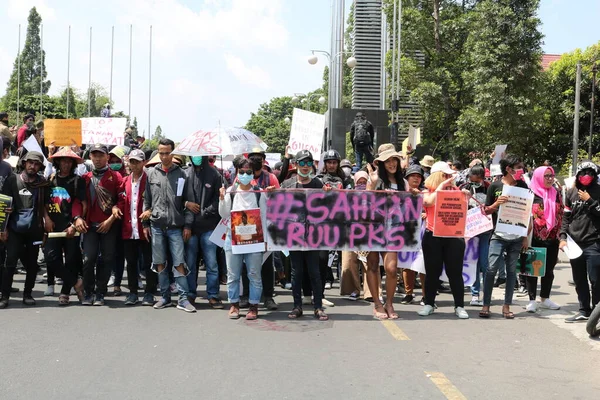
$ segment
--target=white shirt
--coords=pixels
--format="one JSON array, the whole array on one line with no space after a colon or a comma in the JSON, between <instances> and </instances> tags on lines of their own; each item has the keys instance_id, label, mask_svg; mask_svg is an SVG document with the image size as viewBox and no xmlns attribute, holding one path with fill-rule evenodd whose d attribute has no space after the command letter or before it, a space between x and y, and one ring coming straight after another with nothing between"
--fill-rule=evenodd
<instances>
[{"instance_id":1,"label":"white shirt","mask_svg":"<svg viewBox=\"0 0 600 400\"><path fill-rule=\"evenodd\" d=\"M132 181L131 185L132 191L132 198L130 204L130 210L132 231L132 235L131 239L138 240L140 239L138 228L138 220L137 205L140 186L141 177L135 182L132 175Z\"/></svg>"}]
</instances>

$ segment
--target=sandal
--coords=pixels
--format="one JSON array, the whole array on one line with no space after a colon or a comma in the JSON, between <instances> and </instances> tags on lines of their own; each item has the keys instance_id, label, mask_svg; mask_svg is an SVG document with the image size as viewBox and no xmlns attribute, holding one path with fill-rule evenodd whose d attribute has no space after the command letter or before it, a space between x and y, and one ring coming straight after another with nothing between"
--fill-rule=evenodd
<instances>
[{"instance_id":1,"label":"sandal","mask_svg":"<svg viewBox=\"0 0 600 400\"><path fill-rule=\"evenodd\" d=\"M392 311L391 312L388 310L388 306L383 306L384 310L385 310L388 317L388 319L399 319L399 317L397 313L393 310L393 306L390 307L392 307Z\"/></svg>"},{"instance_id":2,"label":"sandal","mask_svg":"<svg viewBox=\"0 0 600 400\"><path fill-rule=\"evenodd\" d=\"M489 306L488 305L487 309L482 309L479 313L479 317L482 318L490 318L491 314Z\"/></svg>"},{"instance_id":3,"label":"sandal","mask_svg":"<svg viewBox=\"0 0 600 400\"><path fill-rule=\"evenodd\" d=\"M388 319L388 315L383 306L384 305L374 306L373 312L374 318L380 320L384 320ZM378 309L382 309L385 311L378 311Z\"/></svg>"},{"instance_id":4,"label":"sandal","mask_svg":"<svg viewBox=\"0 0 600 400\"><path fill-rule=\"evenodd\" d=\"M213 309L222 309L224 308L223 304L221 300L217 298L212 298L210 299L209 300L209 306Z\"/></svg>"},{"instance_id":5,"label":"sandal","mask_svg":"<svg viewBox=\"0 0 600 400\"><path fill-rule=\"evenodd\" d=\"M329 318L327 314L321 309L318 309L314 311L314 316L320 321L325 321L329 320Z\"/></svg>"},{"instance_id":6,"label":"sandal","mask_svg":"<svg viewBox=\"0 0 600 400\"><path fill-rule=\"evenodd\" d=\"M510 311L503 311L502 313L504 318L507 319L514 319L515 317L514 313Z\"/></svg>"},{"instance_id":7,"label":"sandal","mask_svg":"<svg viewBox=\"0 0 600 400\"><path fill-rule=\"evenodd\" d=\"M295 308L288 314L288 318L291 319L295 319L299 318L303 316L303 312L301 308Z\"/></svg>"},{"instance_id":8,"label":"sandal","mask_svg":"<svg viewBox=\"0 0 600 400\"><path fill-rule=\"evenodd\" d=\"M64 294L61 294L58 299L58 305L61 306L65 306L69 304L69 296Z\"/></svg>"},{"instance_id":9,"label":"sandal","mask_svg":"<svg viewBox=\"0 0 600 400\"><path fill-rule=\"evenodd\" d=\"M78 279L75 285L74 284L74 289L78 298L79 302L83 301L84 295L83 287L83 283L82 279Z\"/></svg>"}]
</instances>

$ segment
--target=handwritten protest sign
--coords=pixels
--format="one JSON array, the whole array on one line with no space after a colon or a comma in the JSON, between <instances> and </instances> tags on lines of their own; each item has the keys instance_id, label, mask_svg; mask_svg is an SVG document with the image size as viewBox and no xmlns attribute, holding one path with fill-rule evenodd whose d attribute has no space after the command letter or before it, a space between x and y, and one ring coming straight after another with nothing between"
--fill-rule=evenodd
<instances>
[{"instance_id":1,"label":"handwritten protest sign","mask_svg":"<svg viewBox=\"0 0 600 400\"><path fill-rule=\"evenodd\" d=\"M294 108L293 112L291 129L289 141L289 146L294 154L301 150L309 150L312 154L314 159L317 160L320 158L325 125L325 119L324 115Z\"/></svg>"},{"instance_id":2,"label":"handwritten protest sign","mask_svg":"<svg viewBox=\"0 0 600 400\"><path fill-rule=\"evenodd\" d=\"M498 217L495 231L527 237L528 235L528 228L531 217L532 204L534 196L532 192L528 189L504 185L502 195L508 197L508 201L499 207Z\"/></svg>"},{"instance_id":3,"label":"handwritten protest sign","mask_svg":"<svg viewBox=\"0 0 600 400\"><path fill-rule=\"evenodd\" d=\"M223 247L226 239L226 235L230 225L230 218L222 219L214 230L209 238L209 240L218 246Z\"/></svg>"},{"instance_id":4,"label":"handwritten protest sign","mask_svg":"<svg viewBox=\"0 0 600 400\"><path fill-rule=\"evenodd\" d=\"M232 249L232 254L241 254L261 252L265 252L265 241L263 231L260 209L250 209L248 210L231 212L231 227Z\"/></svg>"},{"instance_id":5,"label":"handwritten protest sign","mask_svg":"<svg viewBox=\"0 0 600 400\"><path fill-rule=\"evenodd\" d=\"M281 162L281 153L266 153L265 156L266 156L266 160L271 168L275 168L274 167L276 163Z\"/></svg>"},{"instance_id":6,"label":"handwritten protest sign","mask_svg":"<svg viewBox=\"0 0 600 400\"><path fill-rule=\"evenodd\" d=\"M81 118L82 140L83 144L94 144L98 143L108 145L124 145L124 135L127 119L125 118Z\"/></svg>"},{"instance_id":7,"label":"handwritten protest sign","mask_svg":"<svg viewBox=\"0 0 600 400\"><path fill-rule=\"evenodd\" d=\"M5 210L12 208L12 204L13 200L12 197L0 194L0 232L4 232L6 231L9 215Z\"/></svg>"},{"instance_id":8,"label":"handwritten protest sign","mask_svg":"<svg viewBox=\"0 0 600 400\"><path fill-rule=\"evenodd\" d=\"M420 248L420 237L422 197L403 192L380 192L345 190L326 191L313 189L291 190L278 189L270 193L267 206L267 237L269 250L280 250L287 249L295 251L320 250L371 251L414 251Z\"/></svg>"},{"instance_id":9,"label":"handwritten protest sign","mask_svg":"<svg viewBox=\"0 0 600 400\"><path fill-rule=\"evenodd\" d=\"M496 145L495 148L494 152L494 156L492 160L492 164L496 164L499 165L502 158L504 158L506 152L507 146L508 145Z\"/></svg>"},{"instance_id":10,"label":"handwritten protest sign","mask_svg":"<svg viewBox=\"0 0 600 400\"><path fill-rule=\"evenodd\" d=\"M467 208L467 204L466 196L461 191L455 190L453 191L438 191L435 204L435 214L433 235L440 237L464 237L465 233L465 228Z\"/></svg>"},{"instance_id":11,"label":"handwritten protest sign","mask_svg":"<svg viewBox=\"0 0 600 400\"><path fill-rule=\"evenodd\" d=\"M492 218L482 213L481 207L470 208L467 212L465 231L465 237L468 238L474 237L482 233L489 231L493 229L493 223Z\"/></svg>"},{"instance_id":12,"label":"handwritten protest sign","mask_svg":"<svg viewBox=\"0 0 600 400\"><path fill-rule=\"evenodd\" d=\"M479 238L475 237L474 238L466 240L465 245L466 245L463 260L463 269L462 273L465 286L471 286L475 283L475 279L477 275L477 264L479 257ZM406 268L416 272L425 274L423 254L422 249L421 251L411 252L399 252L397 268ZM445 282L449 281L444 268L440 279Z\"/></svg>"},{"instance_id":13,"label":"handwritten protest sign","mask_svg":"<svg viewBox=\"0 0 600 400\"><path fill-rule=\"evenodd\" d=\"M545 276L546 268L546 262L547 250L546 248L530 247L526 252L521 254L520 265L520 274L527 276L532 276L541 277Z\"/></svg>"},{"instance_id":14,"label":"handwritten protest sign","mask_svg":"<svg viewBox=\"0 0 600 400\"><path fill-rule=\"evenodd\" d=\"M78 146L82 146L82 125L81 120L75 119L46 119L44 122L44 131L45 143L50 145L53 141L56 146L68 146L72 145L74 141Z\"/></svg>"}]
</instances>

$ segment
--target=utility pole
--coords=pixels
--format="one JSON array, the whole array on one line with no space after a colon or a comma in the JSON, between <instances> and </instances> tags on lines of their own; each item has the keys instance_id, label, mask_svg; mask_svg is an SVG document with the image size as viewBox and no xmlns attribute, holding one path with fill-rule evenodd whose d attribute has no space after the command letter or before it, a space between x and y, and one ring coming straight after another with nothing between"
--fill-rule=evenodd
<instances>
[{"instance_id":1,"label":"utility pole","mask_svg":"<svg viewBox=\"0 0 600 400\"><path fill-rule=\"evenodd\" d=\"M578 158L579 127L580 118L579 117L580 101L581 67L582 67L579 61L577 65L576 80L575 107L574 114L574 120L573 143L572 166L572 173L574 177L576 174Z\"/></svg>"},{"instance_id":2,"label":"utility pole","mask_svg":"<svg viewBox=\"0 0 600 400\"><path fill-rule=\"evenodd\" d=\"M596 62L594 62L592 70L593 75L592 84L591 107L590 123L589 136L589 146L588 157L591 161L593 154L592 150L593 136L594 125L595 103L595 94L596 80L596 76L598 69Z\"/></svg>"}]
</instances>

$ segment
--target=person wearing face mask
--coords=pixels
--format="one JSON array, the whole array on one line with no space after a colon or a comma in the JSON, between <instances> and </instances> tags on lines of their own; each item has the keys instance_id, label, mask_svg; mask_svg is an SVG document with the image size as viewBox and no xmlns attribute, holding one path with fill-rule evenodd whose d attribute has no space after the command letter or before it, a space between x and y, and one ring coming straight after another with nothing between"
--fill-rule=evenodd
<instances>
[{"instance_id":1,"label":"person wearing face mask","mask_svg":"<svg viewBox=\"0 0 600 400\"><path fill-rule=\"evenodd\" d=\"M592 311L597 305L600 300L600 188L598 181L598 168L592 161L584 161L577 167L575 185L567 191L565 198L565 212L560 231L560 239L559 248L564 249L567 245L567 234L571 237L584 252L579 258L570 260L572 271L579 303L579 312L564 321L570 323L587 321ZM591 300L590 297L590 288L588 282L588 277L591 284Z\"/></svg>"},{"instance_id":2,"label":"person wearing face mask","mask_svg":"<svg viewBox=\"0 0 600 400\"><path fill-rule=\"evenodd\" d=\"M130 148L123 146L115 146L109 153L109 168L112 170L117 172L121 174L122 178L124 178L128 175L123 161L124 157L128 154Z\"/></svg>"},{"instance_id":3,"label":"person wearing face mask","mask_svg":"<svg viewBox=\"0 0 600 400\"><path fill-rule=\"evenodd\" d=\"M505 319L514 319L514 314L509 310L512 303L516 278L516 267L522 250L526 250L529 246L527 237L501 232L493 230L489 248L489 264L484 279L484 291L483 308L479 314L480 318L489 318L491 301L495 277L501 265L505 265L507 277L504 302L502 313ZM508 155L499 161L503 176L500 180L493 182L488 189L486 198L485 209L486 214L491 214L495 228L497 220L497 213L501 205L507 202L508 198L502 195L504 185L514 186L520 188L529 189L522 179L524 171L524 165L520 158L515 155Z\"/></svg>"},{"instance_id":4,"label":"person wearing face mask","mask_svg":"<svg viewBox=\"0 0 600 400\"><path fill-rule=\"evenodd\" d=\"M191 156L192 167L186 171L188 180L187 191L187 200L183 206L190 212L185 214L185 222L183 234L185 243L185 252L186 264L190 267L190 272L187 276L188 282L188 298L191 303L195 303L197 296L197 279L198 275L197 260L199 250L201 250L206 270L206 287L209 304L213 309L222 309L223 305L219 295L219 268L217 260L217 246L209 240L212 233L220 221L218 210L220 189L223 185L222 178L217 170L211 167L206 156Z\"/></svg>"}]
</instances>

